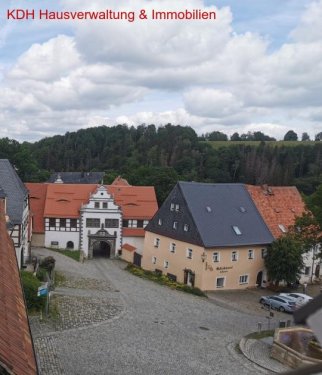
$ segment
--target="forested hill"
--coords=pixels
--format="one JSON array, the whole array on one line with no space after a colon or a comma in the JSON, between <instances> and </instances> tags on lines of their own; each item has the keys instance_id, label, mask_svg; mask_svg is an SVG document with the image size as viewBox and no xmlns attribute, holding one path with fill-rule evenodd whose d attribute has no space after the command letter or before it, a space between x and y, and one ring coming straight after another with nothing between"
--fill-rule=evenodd
<instances>
[{"instance_id":1,"label":"forested hill","mask_svg":"<svg viewBox=\"0 0 322 375\"><path fill-rule=\"evenodd\" d=\"M50 171L107 171L107 182L110 182L116 175L121 174L133 184L155 185L157 189L160 202L178 179L211 182L243 182L253 184L288 185L295 184L306 194L311 194L322 181L322 142L306 142L302 141L292 142L235 142L229 141L217 143L200 139L191 127L167 125L157 128L153 125L141 125L136 128L123 125L112 127L101 126L67 133L63 136L55 136L33 143L21 143L5 138L0 140L0 158L7 158L18 168L18 172L24 181L42 181L46 179Z\"/></svg>"}]
</instances>

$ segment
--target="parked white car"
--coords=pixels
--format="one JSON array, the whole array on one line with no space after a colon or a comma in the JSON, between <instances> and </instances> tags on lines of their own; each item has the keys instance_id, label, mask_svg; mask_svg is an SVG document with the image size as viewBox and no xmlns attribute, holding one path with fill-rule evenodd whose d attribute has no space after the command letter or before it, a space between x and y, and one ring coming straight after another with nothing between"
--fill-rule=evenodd
<instances>
[{"instance_id":1,"label":"parked white car","mask_svg":"<svg viewBox=\"0 0 322 375\"><path fill-rule=\"evenodd\" d=\"M281 293L278 295L290 298L294 301L296 305L296 309L299 308L313 299L312 297L302 293L295 293L290 292L292 293Z\"/></svg>"}]
</instances>

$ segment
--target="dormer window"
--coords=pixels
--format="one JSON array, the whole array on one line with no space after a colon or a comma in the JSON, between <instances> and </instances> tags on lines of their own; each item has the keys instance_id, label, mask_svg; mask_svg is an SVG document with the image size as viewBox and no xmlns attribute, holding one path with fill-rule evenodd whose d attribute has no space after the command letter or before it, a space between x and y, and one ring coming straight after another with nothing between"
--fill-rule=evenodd
<instances>
[{"instance_id":1,"label":"dormer window","mask_svg":"<svg viewBox=\"0 0 322 375\"><path fill-rule=\"evenodd\" d=\"M238 226L232 226L233 229L236 235L242 235L242 233Z\"/></svg>"},{"instance_id":2,"label":"dormer window","mask_svg":"<svg viewBox=\"0 0 322 375\"><path fill-rule=\"evenodd\" d=\"M175 211L178 212L179 212L180 207L179 204L176 204L175 207Z\"/></svg>"},{"instance_id":3,"label":"dormer window","mask_svg":"<svg viewBox=\"0 0 322 375\"><path fill-rule=\"evenodd\" d=\"M162 226L162 220L160 217L158 220L158 225L161 226Z\"/></svg>"},{"instance_id":4,"label":"dormer window","mask_svg":"<svg viewBox=\"0 0 322 375\"><path fill-rule=\"evenodd\" d=\"M188 224L184 224L184 228L183 228L185 232L189 231L189 225Z\"/></svg>"},{"instance_id":5,"label":"dormer window","mask_svg":"<svg viewBox=\"0 0 322 375\"><path fill-rule=\"evenodd\" d=\"M171 203L170 207L170 211L174 211L175 209L175 204L173 203Z\"/></svg>"},{"instance_id":6,"label":"dormer window","mask_svg":"<svg viewBox=\"0 0 322 375\"><path fill-rule=\"evenodd\" d=\"M175 221L173 223L173 229L177 229L178 225L178 223L179 222Z\"/></svg>"}]
</instances>

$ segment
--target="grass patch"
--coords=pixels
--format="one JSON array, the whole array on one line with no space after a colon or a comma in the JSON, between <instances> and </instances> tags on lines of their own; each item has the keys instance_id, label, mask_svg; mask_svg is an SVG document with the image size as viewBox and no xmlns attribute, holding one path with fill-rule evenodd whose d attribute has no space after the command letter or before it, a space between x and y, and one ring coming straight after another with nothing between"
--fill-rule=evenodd
<instances>
[{"instance_id":1,"label":"grass patch","mask_svg":"<svg viewBox=\"0 0 322 375\"><path fill-rule=\"evenodd\" d=\"M79 262L80 260L80 250L76 250L58 249L54 249L50 248L51 251L54 251L58 253L62 254L71 258Z\"/></svg>"},{"instance_id":2,"label":"grass patch","mask_svg":"<svg viewBox=\"0 0 322 375\"><path fill-rule=\"evenodd\" d=\"M56 271L55 270L54 283L55 281L55 286L59 286L63 284L66 280L66 278L63 273Z\"/></svg>"},{"instance_id":3,"label":"grass patch","mask_svg":"<svg viewBox=\"0 0 322 375\"><path fill-rule=\"evenodd\" d=\"M160 274L150 271L144 270L132 264L128 264L125 269L134 275L146 279L153 281L161 285L169 286L170 288L199 296L205 297L207 298L206 294L199 289L200 288L193 287L170 280L168 276Z\"/></svg>"},{"instance_id":4,"label":"grass patch","mask_svg":"<svg viewBox=\"0 0 322 375\"><path fill-rule=\"evenodd\" d=\"M274 335L274 330L263 330L265 331L257 332L253 332L247 335L246 338L253 339L260 339L268 337L273 337Z\"/></svg>"}]
</instances>

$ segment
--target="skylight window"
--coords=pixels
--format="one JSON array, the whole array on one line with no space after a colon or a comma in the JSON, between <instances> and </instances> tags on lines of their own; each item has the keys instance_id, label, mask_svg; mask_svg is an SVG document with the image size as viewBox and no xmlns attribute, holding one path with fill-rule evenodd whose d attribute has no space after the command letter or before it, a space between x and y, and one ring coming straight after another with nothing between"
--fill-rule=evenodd
<instances>
[{"instance_id":1,"label":"skylight window","mask_svg":"<svg viewBox=\"0 0 322 375\"><path fill-rule=\"evenodd\" d=\"M286 227L282 224L278 224L279 229L284 233L287 233L287 228L284 228Z\"/></svg>"},{"instance_id":2,"label":"skylight window","mask_svg":"<svg viewBox=\"0 0 322 375\"><path fill-rule=\"evenodd\" d=\"M210 206L206 206L206 210L208 213L212 212L212 210Z\"/></svg>"},{"instance_id":3,"label":"skylight window","mask_svg":"<svg viewBox=\"0 0 322 375\"><path fill-rule=\"evenodd\" d=\"M242 235L242 233L238 226L232 226L233 229L236 235Z\"/></svg>"},{"instance_id":4,"label":"skylight window","mask_svg":"<svg viewBox=\"0 0 322 375\"><path fill-rule=\"evenodd\" d=\"M240 212L245 213L247 212L245 211L247 211L245 207L241 206L240 205L239 210Z\"/></svg>"}]
</instances>

